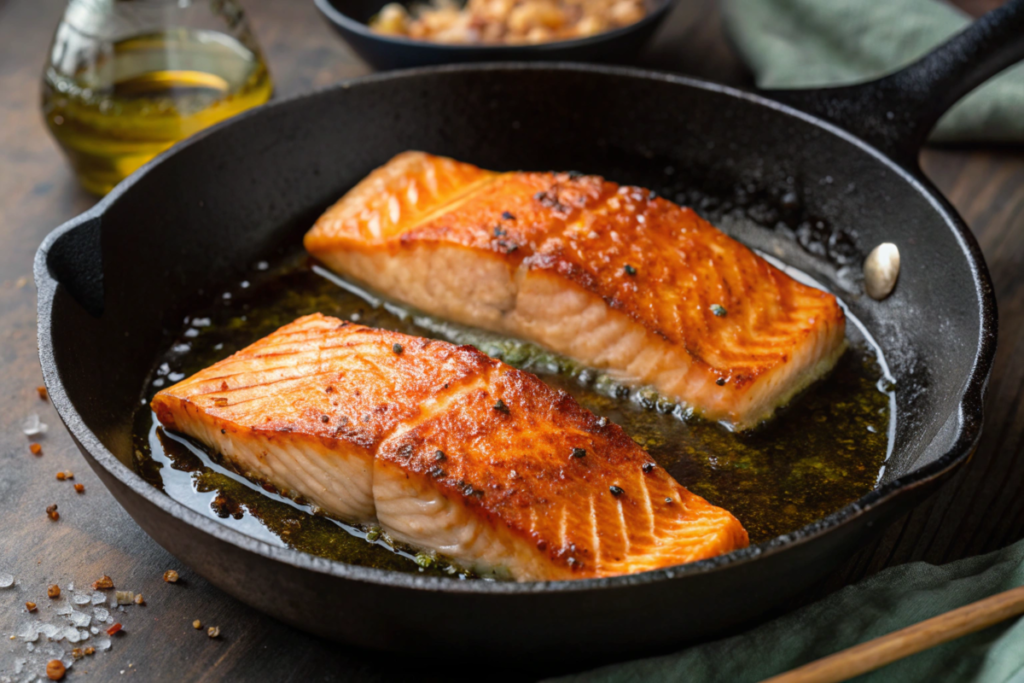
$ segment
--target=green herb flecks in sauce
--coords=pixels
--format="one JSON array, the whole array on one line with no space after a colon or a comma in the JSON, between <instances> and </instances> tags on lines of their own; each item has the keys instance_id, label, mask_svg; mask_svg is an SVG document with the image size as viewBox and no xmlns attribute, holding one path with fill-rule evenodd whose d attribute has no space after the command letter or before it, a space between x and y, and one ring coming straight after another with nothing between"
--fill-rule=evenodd
<instances>
[{"instance_id":1,"label":"green herb flecks in sauce","mask_svg":"<svg viewBox=\"0 0 1024 683\"><path fill-rule=\"evenodd\" d=\"M750 433L733 433L719 425L700 420L648 388L628 390L604 374L532 345L414 313L365 293L314 265L304 256L293 256L272 269L262 263L249 280L186 321L185 329L159 363L145 397L148 401L157 391L220 360L301 316L317 312L372 326L474 346L506 363L539 374L548 384L568 391L586 408L620 425L685 487L736 514L749 532L752 544L762 542L826 517L873 489L888 453L892 390L873 347L854 324L847 325L849 347L834 370L768 424ZM360 531L321 516L316 511L265 491L219 464L216 458L182 437L163 433L145 405L135 420L136 467L142 476L180 502L256 538L350 564L465 578L441 560L431 560L391 546L379 529Z\"/></svg>"}]
</instances>

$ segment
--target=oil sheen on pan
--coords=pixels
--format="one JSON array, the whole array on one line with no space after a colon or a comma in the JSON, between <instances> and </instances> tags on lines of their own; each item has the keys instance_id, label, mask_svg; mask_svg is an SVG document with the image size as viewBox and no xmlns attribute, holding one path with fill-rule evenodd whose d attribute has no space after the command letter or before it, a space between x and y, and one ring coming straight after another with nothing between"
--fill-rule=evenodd
<instances>
[{"instance_id":1,"label":"oil sheen on pan","mask_svg":"<svg viewBox=\"0 0 1024 683\"><path fill-rule=\"evenodd\" d=\"M892 387L880 352L853 317L847 331L849 346L827 378L813 386L764 427L739 434L693 416L692 411L659 395L652 387L628 388L605 374L523 342L420 314L371 294L331 274L303 255L290 253L272 263L256 263L251 273L216 297L213 305L186 318L181 332L157 364L145 397L146 403L163 388L194 374L302 315L320 313L384 329L471 345L511 365L535 373L551 386L567 390L581 406L617 424L679 483L711 503L733 512L756 543L796 529L839 509L874 488L884 464L890 442ZM201 444L159 427L147 405L136 414L135 467L150 482L189 507L262 540L352 564L466 579L478 576L430 553L416 553L378 528L360 529L324 516L316 506L299 504L241 477Z\"/></svg>"}]
</instances>

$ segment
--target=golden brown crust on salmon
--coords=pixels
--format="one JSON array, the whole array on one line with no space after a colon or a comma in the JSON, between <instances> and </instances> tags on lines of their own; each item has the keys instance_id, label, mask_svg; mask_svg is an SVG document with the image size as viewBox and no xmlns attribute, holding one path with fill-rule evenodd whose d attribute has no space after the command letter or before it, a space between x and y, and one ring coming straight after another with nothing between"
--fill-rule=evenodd
<instances>
[{"instance_id":1,"label":"golden brown crust on salmon","mask_svg":"<svg viewBox=\"0 0 1024 683\"><path fill-rule=\"evenodd\" d=\"M588 412L565 393L551 389L533 375L510 368L473 349L360 326L316 315L302 318L228 358L157 394L151 405L164 426L184 432L218 450L247 475L315 503L329 514L360 525L378 523L400 541L447 555L463 565L483 571L503 570L519 580L607 576L673 565L722 554L747 545L747 535L735 517L685 490L618 427Z\"/></svg>"},{"instance_id":2,"label":"golden brown crust on salmon","mask_svg":"<svg viewBox=\"0 0 1024 683\"><path fill-rule=\"evenodd\" d=\"M834 296L797 282L695 214L639 187L620 186L598 177L559 173L493 173L451 160L412 152L397 156L329 209L304 239L308 251L334 269L427 312L534 341L596 367L607 368L628 383L654 385L661 392L696 409L710 419L725 421L740 429L753 426L831 368L843 348L846 319ZM409 192L428 181L444 192ZM605 335L604 344L583 339ZM391 207L385 218L380 207Z\"/></svg>"}]
</instances>

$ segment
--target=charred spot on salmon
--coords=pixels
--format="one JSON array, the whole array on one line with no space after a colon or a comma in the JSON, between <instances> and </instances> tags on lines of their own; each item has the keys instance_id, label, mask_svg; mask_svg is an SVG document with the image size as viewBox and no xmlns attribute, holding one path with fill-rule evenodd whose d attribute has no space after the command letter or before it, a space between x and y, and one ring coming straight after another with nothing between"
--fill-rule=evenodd
<instances>
[{"instance_id":1,"label":"charred spot on salmon","mask_svg":"<svg viewBox=\"0 0 1024 683\"><path fill-rule=\"evenodd\" d=\"M436 478L442 478L446 476L446 472L440 467L435 465L429 471L430 475Z\"/></svg>"},{"instance_id":2,"label":"charred spot on salmon","mask_svg":"<svg viewBox=\"0 0 1024 683\"><path fill-rule=\"evenodd\" d=\"M330 420L329 416L325 414L324 414L320 416L320 421L325 424L329 422Z\"/></svg>"},{"instance_id":3,"label":"charred spot on salmon","mask_svg":"<svg viewBox=\"0 0 1024 683\"><path fill-rule=\"evenodd\" d=\"M641 468L643 473L647 474L651 472L656 468L656 464L652 462L648 462L643 464Z\"/></svg>"},{"instance_id":4,"label":"charred spot on salmon","mask_svg":"<svg viewBox=\"0 0 1024 683\"><path fill-rule=\"evenodd\" d=\"M634 276L637 274L637 269L633 266L627 263L624 267L624 271L627 275Z\"/></svg>"},{"instance_id":5,"label":"charred spot on salmon","mask_svg":"<svg viewBox=\"0 0 1024 683\"><path fill-rule=\"evenodd\" d=\"M502 219L507 220L516 220L516 218L513 214L508 211L503 211L502 215Z\"/></svg>"},{"instance_id":6,"label":"charred spot on salmon","mask_svg":"<svg viewBox=\"0 0 1024 683\"><path fill-rule=\"evenodd\" d=\"M507 235L506 231L502 229L501 225L496 225L493 230L493 235L496 237L502 237Z\"/></svg>"},{"instance_id":7,"label":"charred spot on salmon","mask_svg":"<svg viewBox=\"0 0 1024 683\"><path fill-rule=\"evenodd\" d=\"M445 453L441 450L436 450L435 453L435 460L438 461L443 461L447 458L446 457Z\"/></svg>"},{"instance_id":8,"label":"charred spot on salmon","mask_svg":"<svg viewBox=\"0 0 1024 683\"><path fill-rule=\"evenodd\" d=\"M609 486L609 490L612 495L617 497L622 495L624 493L624 489L616 485Z\"/></svg>"},{"instance_id":9,"label":"charred spot on salmon","mask_svg":"<svg viewBox=\"0 0 1024 683\"><path fill-rule=\"evenodd\" d=\"M397 452L400 457L405 458L410 458L414 453L414 447L410 444L405 444L398 448Z\"/></svg>"},{"instance_id":10,"label":"charred spot on salmon","mask_svg":"<svg viewBox=\"0 0 1024 683\"><path fill-rule=\"evenodd\" d=\"M506 414L510 414L510 410L503 400L498 399L493 406L493 409L499 412Z\"/></svg>"},{"instance_id":11,"label":"charred spot on salmon","mask_svg":"<svg viewBox=\"0 0 1024 683\"><path fill-rule=\"evenodd\" d=\"M665 498L665 502L666 504L670 504L673 502L672 498L668 497Z\"/></svg>"},{"instance_id":12,"label":"charred spot on salmon","mask_svg":"<svg viewBox=\"0 0 1024 683\"><path fill-rule=\"evenodd\" d=\"M220 431L222 435L225 434L226 434L226 429L222 428Z\"/></svg>"},{"instance_id":13,"label":"charred spot on salmon","mask_svg":"<svg viewBox=\"0 0 1024 683\"><path fill-rule=\"evenodd\" d=\"M402 345L398 343L394 343L392 347L393 352L396 354L400 354L402 353L404 349Z\"/></svg>"},{"instance_id":14,"label":"charred spot on salmon","mask_svg":"<svg viewBox=\"0 0 1024 683\"><path fill-rule=\"evenodd\" d=\"M723 317L727 316L727 311L722 305L718 304L711 304L710 309L716 317Z\"/></svg>"},{"instance_id":15,"label":"charred spot on salmon","mask_svg":"<svg viewBox=\"0 0 1024 683\"><path fill-rule=\"evenodd\" d=\"M726 379L721 377L719 377L716 381L716 385L720 386L724 386L726 383Z\"/></svg>"},{"instance_id":16,"label":"charred spot on salmon","mask_svg":"<svg viewBox=\"0 0 1024 683\"><path fill-rule=\"evenodd\" d=\"M577 459L586 457L586 451L584 448L574 447L571 453L572 458L576 458Z\"/></svg>"}]
</instances>

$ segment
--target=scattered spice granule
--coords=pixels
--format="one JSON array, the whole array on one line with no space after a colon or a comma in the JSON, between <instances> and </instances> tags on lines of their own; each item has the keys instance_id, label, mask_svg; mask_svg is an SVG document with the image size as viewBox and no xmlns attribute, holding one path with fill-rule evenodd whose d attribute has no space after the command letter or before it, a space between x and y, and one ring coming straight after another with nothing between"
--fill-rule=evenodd
<instances>
[{"instance_id":1,"label":"scattered spice granule","mask_svg":"<svg viewBox=\"0 0 1024 683\"><path fill-rule=\"evenodd\" d=\"M61 481L65 480L66 476L64 472L59 470L56 474L56 480Z\"/></svg>"},{"instance_id":2,"label":"scattered spice granule","mask_svg":"<svg viewBox=\"0 0 1024 683\"><path fill-rule=\"evenodd\" d=\"M134 603L137 605L144 605L145 601L142 594L137 594L134 598Z\"/></svg>"},{"instance_id":3,"label":"scattered spice granule","mask_svg":"<svg viewBox=\"0 0 1024 683\"><path fill-rule=\"evenodd\" d=\"M173 570L167 570L163 575L163 581L170 583L176 583L179 579L179 575L177 571Z\"/></svg>"},{"instance_id":4,"label":"scattered spice granule","mask_svg":"<svg viewBox=\"0 0 1024 683\"><path fill-rule=\"evenodd\" d=\"M27 611L30 612L34 612L38 609L36 603L30 601L25 603Z\"/></svg>"},{"instance_id":5,"label":"scattered spice granule","mask_svg":"<svg viewBox=\"0 0 1024 683\"><path fill-rule=\"evenodd\" d=\"M64 664L59 660L54 659L47 663L46 670L46 674L49 679L55 681L63 680L66 670Z\"/></svg>"},{"instance_id":6,"label":"scattered spice granule","mask_svg":"<svg viewBox=\"0 0 1024 683\"><path fill-rule=\"evenodd\" d=\"M55 521L59 520L60 516L57 510L57 504L52 504L46 508L46 512L48 516L51 520Z\"/></svg>"},{"instance_id":7,"label":"scattered spice granule","mask_svg":"<svg viewBox=\"0 0 1024 683\"><path fill-rule=\"evenodd\" d=\"M85 489L84 485L79 483L75 483L74 486L75 491L80 494L84 493Z\"/></svg>"},{"instance_id":8,"label":"scattered spice granule","mask_svg":"<svg viewBox=\"0 0 1024 683\"><path fill-rule=\"evenodd\" d=\"M218 638L220 634L220 629L216 626L211 626L207 631L208 637L213 638Z\"/></svg>"},{"instance_id":9,"label":"scattered spice granule","mask_svg":"<svg viewBox=\"0 0 1024 683\"><path fill-rule=\"evenodd\" d=\"M122 624L118 622L109 627L105 632L110 636L114 635L122 630Z\"/></svg>"},{"instance_id":10,"label":"scattered spice granule","mask_svg":"<svg viewBox=\"0 0 1024 683\"><path fill-rule=\"evenodd\" d=\"M40 399L45 401L48 400L48 389L44 386L38 386L36 389Z\"/></svg>"},{"instance_id":11,"label":"scattered spice granule","mask_svg":"<svg viewBox=\"0 0 1024 683\"><path fill-rule=\"evenodd\" d=\"M29 443L29 450L33 455L38 456L42 455L42 448L40 444L36 443Z\"/></svg>"},{"instance_id":12,"label":"scattered spice granule","mask_svg":"<svg viewBox=\"0 0 1024 683\"><path fill-rule=\"evenodd\" d=\"M201 621L197 619L193 621L192 625L194 629L199 630L203 627L202 626Z\"/></svg>"},{"instance_id":13,"label":"scattered spice granule","mask_svg":"<svg viewBox=\"0 0 1024 683\"><path fill-rule=\"evenodd\" d=\"M116 604L121 605L127 605L131 604L134 600L135 596L132 591L122 591L118 590L115 593Z\"/></svg>"},{"instance_id":14,"label":"scattered spice granule","mask_svg":"<svg viewBox=\"0 0 1024 683\"><path fill-rule=\"evenodd\" d=\"M54 599L59 598L61 594L61 591L58 585L54 584L47 587L47 594L49 598Z\"/></svg>"},{"instance_id":15,"label":"scattered spice granule","mask_svg":"<svg viewBox=\"0 0 1024 683\"><path fill-rule=\"evenodd\" d=\"M111 578L107 575L103 575L99 580L93 582L92 587L95 590L108 590L114 588L114 584Z\"/></svg>"},{"instance_id":16,"label":"scattered spice granule","mask_svg":"<svg viewBox=\"0 0 1024 683\"><path fill-rule=\"evenodd\" d=\"M80 659L85 656L81 648L73 648L71 654L75 660Z\"/></svg>"},{"instance_id":17,"label":"scattered spice granule","mask_svg":"<svg viewBox=\"0 0 1024 683\"><path fill-rule=\"evenodd\" d=\"M94 647L90 646L84 649L84 654L88 656L92 656L95 652L95 651Z\"/></svg>"},{"instance_id":18,"label":"scattered spice granule","mask_svg":"<svg viewBox=\"0 0 1024 683\"><path fill-rule=\"evenodd\" d=\"M69 471L65 471L64 474L65 478L69 480L73 480L74 476L73 472Z\"/></svg>"}]
</instances>

